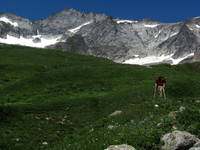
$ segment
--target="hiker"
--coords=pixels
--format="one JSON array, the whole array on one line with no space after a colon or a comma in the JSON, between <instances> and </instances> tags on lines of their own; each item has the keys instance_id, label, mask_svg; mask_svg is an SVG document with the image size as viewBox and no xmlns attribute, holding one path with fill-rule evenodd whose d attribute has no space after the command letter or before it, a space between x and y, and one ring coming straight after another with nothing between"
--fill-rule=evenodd
<instances>
[{"instance_id":1,"label":"hiker","mask_svg":"<svg viewBox=\"0 0 200 150\"><path fill-rule=\"evenodd\" d=\"M164 77L162 76L160 76L156 79L155 84L154 97L156 96L156 92L158 88L159 96L164 98L165 100L166 98L165 89L166 85L166 81Z\"/></svg>"}]
</instances>

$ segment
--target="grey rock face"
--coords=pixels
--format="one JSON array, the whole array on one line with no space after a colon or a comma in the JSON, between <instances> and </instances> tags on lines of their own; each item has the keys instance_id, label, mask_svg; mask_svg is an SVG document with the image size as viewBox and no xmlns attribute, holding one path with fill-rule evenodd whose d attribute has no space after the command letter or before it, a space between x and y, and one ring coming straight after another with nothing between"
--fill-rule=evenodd
<instances>
[{"instance_id":1,"label":"grey rock face","mask_svg":"<svg viewBox=\"0 0 200 150\"><path fill-rule=\"evenodd\" d=\"M36 34L37 29L35 27L32 22L27 19L23 18L19 16L17 16L13 14L0 14L0 18L4 18L5 17L9 19L10 21L15 23L18 24L16 27L11 24L1 21L0 22L0 34L1 32L0 36L2 37L2 35L12 35L17 37L22 36L26 37L27 36Z\"/></svg>"},{"instance_id":2,"label":"grey rock face","mask_svg":"<svg viewBox=\"0 0 200 150\"><path fill-rule=\"evenodd\" d=\"M85 54L89 55L90 54L88 48L88 47L85 42L82 36L77 34L73 36L68 38L66 42L61 42L55 45L49 46L49 48L59 49L64 51L69 52L81 54Z\"/></svg>"},{"instance_id":3,"label":"grey rock face","mask_svg":"<svg viewBox=\"0 0 200 150\"><path fill-rule=\"evenodd\" d=\"M112 145L110 146L106 149L104 150L137 150L133 147L125 144L121 145Z\"/></svg>"},{"instance_id":4,"label":"grey rock face","mask_svg":"<svg viewBox=\"0 0 200 150\"><path fill-rule=\"evenodd\" d=\"M183 131L175 131L171 133L169 133L165 135L161 138L161 141L164 142L164 146L161 148L164 150L186 150L192 147L198 142L199 142L199 139L187 132Z\"/></svg>"},{"instance_id":5,"label":"grey rock face","mask_svg":"<svg viewBox=\"0 0 200 150\"><path fill-rule=\"evenodd\" d=\"M34 22L34 23L37 27L41 33L46 34L61 34L65 33L65 31L78 26L86 22L93 20L100 20L107 17L106 15L101 14L97 15L93 13L85 14L75 10L76 9L65 9L59 13L51 15L51 16L45 19Z\"/></svg>"},{"instance_id":6,"label":"grey rock face","mask_svg":"<svg viewBox=\"0 0 200 150\"><path fill-rule=\"evenodd\" d=\"M190 31L186 24L183 24L178 34L170 38L164 42L159 45L158 48L164 51L167 51L169 54L174 52L174 58L179 58L181 56L188 55L186 54L190 53L194 52L195 53L200 50L200 44L197 37L194 33Z\"/></svg>"}]
</instances>

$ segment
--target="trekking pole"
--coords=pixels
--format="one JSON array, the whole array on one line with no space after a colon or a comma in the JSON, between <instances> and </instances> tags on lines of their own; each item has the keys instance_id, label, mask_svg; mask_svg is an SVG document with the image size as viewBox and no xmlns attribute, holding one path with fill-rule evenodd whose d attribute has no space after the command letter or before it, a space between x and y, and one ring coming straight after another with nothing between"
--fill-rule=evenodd
<instances>
[{"instance_id":1,"label":"trekking pole","mask_svg":"<svg viewBox=\"0 0 200 150\"><path fill-rule=\"evenodd\" d=\"M154 93L153 98L157 97L156 96L156 93L157 89L155 85L154 87Z\"/></svg>"}]
</instances>

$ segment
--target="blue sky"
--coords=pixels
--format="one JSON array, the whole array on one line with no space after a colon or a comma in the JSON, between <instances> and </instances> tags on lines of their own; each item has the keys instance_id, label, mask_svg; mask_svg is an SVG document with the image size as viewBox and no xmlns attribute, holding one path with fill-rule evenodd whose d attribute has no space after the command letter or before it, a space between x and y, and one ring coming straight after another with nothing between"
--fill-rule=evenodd
<instances>
[{"instance_id":1,"label":"blue sky","mask_svg":"<svg viewBox=\"0 0 200 150\"><path fill-rule=\"evenodd\" d=\"M154 20L164 22L176 22L183 21L189 18L200 16L200 0L97 0L39 0L2 0L0 6L0 12L14 13L21 16L25 17L31 20L36 20L44 18L49 16L54 13L60 12L62 10L66 8L73 8L78 10L82 12L89 12L91 11L97 13L104 13L115 18L129 19L134 20L139 20L145 18L151 18Z\"/></svg>"}]
</instances>

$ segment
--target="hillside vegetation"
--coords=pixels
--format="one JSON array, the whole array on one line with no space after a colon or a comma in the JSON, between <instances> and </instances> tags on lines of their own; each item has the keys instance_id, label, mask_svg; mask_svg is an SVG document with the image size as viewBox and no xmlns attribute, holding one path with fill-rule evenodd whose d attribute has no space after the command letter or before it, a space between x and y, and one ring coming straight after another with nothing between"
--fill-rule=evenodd
<instances>
[{"instance_id":1,"label":"hillside vegetation","mask_svg":"<svg viewBox=\"0 0 200 150\"><path fill-rule=\"evenodd\" d=\"M200 63L186 64L174 66L166 65L160 65L148 67L131 65L118 64L106 59L61 52L55 50L39 49L18 46L0 45L0 150L102 150L106 148L110 145L121 144L128 144L133 146L138 150L159 150L161 145L160 137L164 134L173 130L175 125L177 129L189 131L200 138L200 114L199 109L200 103L197 103L200 98ZM162 75L166 77L167 83L166 93L168 99L153 98L154 80L158 75ZM182 106L186 108L175 120L167 115L172 111L178 110ZM123 111L118 116L108 116L117 110Z\"/></svg>"}]
</instances>

